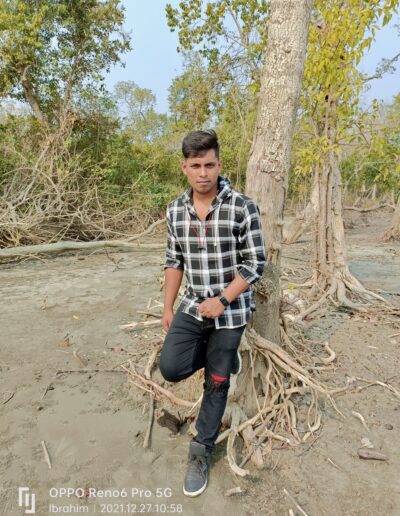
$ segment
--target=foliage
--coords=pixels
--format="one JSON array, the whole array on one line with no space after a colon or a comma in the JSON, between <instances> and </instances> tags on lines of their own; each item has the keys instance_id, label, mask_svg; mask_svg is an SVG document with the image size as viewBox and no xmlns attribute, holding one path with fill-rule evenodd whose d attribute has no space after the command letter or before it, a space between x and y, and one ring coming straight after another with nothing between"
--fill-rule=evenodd
<instances>
[{"instance_id":1,"label":"foliage","mask_svg":"<svg viewBox=\"0 0 400 516\"><path fill-rule=\"evenodd\" d=\"M393 98L393 102L389 104L375 102L371 113L367 112L361 127L359 126L360 135L354 148L342 161L341 167L345 184L354 191L358 191L368 188L373 185L377 185L378 193L393 191L398 195L400 191L400 97L399 94Z\"/></svg>"},{"instance_id":2,"label":"foliage","mask_svg":"<svg viewBox=\"0 0 400 516\"><path fill-rule=\"evenodd\" d=\"M259 76L263 60L267 34L267 20L269 12L269 2L265 0L218 0L206 2L199 0L186 0L179 3L179 8L174 8L168 3L166 7L167 22L172 32L178 30L179 46L178 50L186 52L196 50L204 57L211 67L216 67L227 72L238 84L254 84L259 82Z\"/></svg>"},{"instance_id":3,"label":"foliage","mask_svg":"<svg viewBox=\"0 0 400 516\"><path fill-rule=\"evenodd\" d=\"M74 239L109 234L71 223L81 206L102 211L102 220L115 229L114 214L132 209L142 214L137 220L144 225L153 216L162 215L168 202L187 185L179 167L181 139L189 130L214 127L219 135L224 172L238 189L244 190L247 161L253 135L260 73L266 44L269 3L265 0L245 0L181 1L177 9L167 5L167 20L171 29L178 32L180 49L185 58L183 72L172 81L169 91L169 114L157 113L155 94L131 81L119 82L112 93L104 88L104 76L129 48L129 40L122 28L124 13L120 0L0 0L0 194L0 210L9 210L10 222L38 210L39 219L22 234L16 224L7 237L7 242L33 242L41 221L50 216L69 231L65 234ZM359 95L365 79L357 70L357 64L373 40L376 30L389 21L397 5L396 0L356 0L324 2L317 0L311 26L300 112L293 144L293 161L289 184L289 196L304 201L310 189L310 169L323 161L330 146L340 147L343 157L341 167L345 183L353 191L376 184L378 192L399 191L399 96L389 106L375 105L370 112L359 107ZM335 102L338 133L333 143L323 131L329 102ZM126 217L117 224L131 224ZM41 212L48 206L47 216Z\"/></svg>"},{"instance_id":4,"label":"foliage","mask_svg":"<svg viewBox=\"0 0 400 516\"><path fill-rule=\"evenodd\" d=\"M357 137L355 127L363 122L364 114L359 106L360 93L364 85L364 78L356 68L365 52L369 49L379 28L390 21L398 6L398 0L373 0L366 2L359 0L351 0L344 2L337 0L325 1L317 0L314 6L309 38L300 111L300 120L295 134L293 168L290 175L289 194L302 196L311 184L306 177L314 167L324 161L331 145L338 149L340 145L352 143ZM269 2L249 2L229 0L216 0L208 3L197 0L193 2L182 1L177 9L167 5L167 17L170 28L178 31L180 50L185 52L197 49L209 65L202 65L210 77L210 70L223 69L224 75L218 75L218 90L226 94L232 86L242 91L258 92L259 78L267 36L266 30L269 13ZM329 120L329 124L335 124L337 130L334 143L326 135L326 116L331 103L335 104L335 120ZM224 107L219 106L219 121ZM216 113L209 105L208 113ZM207 85L204 72L201 80ZM199 104L206 106L206 102Z\"/></svg>"},{"instance_id":5,"label":"foliage","mask_svg":"<svg viewBox=\"0 0 400 516\"><path fill-rule=\"evenodd\" d=\"M178 126L184 131L193 130L207 124L211 117L213 98L213 94L215 94L215 83L210 75L206 65L198 58L191 58L189 55L186 60L184 72L180 75L174 78L169 89L169 108L174 124Z\"/></svg>"},{"instance_id":6,"label":"foliage","mask_svg":"<svg viewBox=\"0 0 400 516\"><path fill-rule=\"evenodd\" d=\"M56 122L60 109L69 107L73 100L84 92L88 94L101 84L105 71L120 60L120 54L129 49L129 41L122 29L124 14L119 0L45 0L38 2L34 0L0 0L0 96L28 101L36 116L43 124Z\"/></svg>"},{"instance_id":7,"label":"foliage","mask_svg":"<svg viewBox=\"0 0 400 516\"><path fill-rule=\"evenodd\" d=\"M365 52L370 46L379 27L388 23L396 9L398 0L372 0L368 3L361 0L350 0L343 2L332 0L327 2L318 0L315 5L314 19L309 31L308 50L304 74L303 92L301 100L301 114L303 121L303 129L307 135L301 139L303 143L296 154L296 172L302 174L309 173L312 168L320 163L329 152L331 145L337 150L339 145L352 141L354 137L354 125L360 122L361 112L359 105L360 93L363 86L363 78L356 68ZM331 127L335 127L335 136L333 140L329 136Z\"/></svg>"},{"instance_id":8,"label":"foliage","mask_svg":"<svg viewBox=\"0 0 400 516\"><path fill-rule=\"evenodd\" d=\"M155 109L156 97L149 89L141 88L132 81L118 82L115 87L114 98L117 104L122 126L130 133L133 142L139 143L153 143L164 135L168 128L168 117L164 114L157 113Z\"/></svg>"}]
</instances>

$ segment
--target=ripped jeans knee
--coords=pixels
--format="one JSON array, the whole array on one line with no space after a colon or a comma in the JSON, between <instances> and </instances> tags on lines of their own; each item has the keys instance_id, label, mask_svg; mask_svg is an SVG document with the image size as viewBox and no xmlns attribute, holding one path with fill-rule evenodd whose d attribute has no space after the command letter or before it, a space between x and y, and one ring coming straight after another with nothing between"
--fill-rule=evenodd
<instances>
[{"instance_id":1,"label":"ripped jeans knee","mask_svg":"<svg viewBox=\"0 0 400 516\"><path fill-rule=\"evenodd\" d=\"M205 380L204 387L205 394L214 394L223 396L227 395L229 389L230 383L229 376L221 376L214 374L207 375Z\"/></svg>"}]
</instances>

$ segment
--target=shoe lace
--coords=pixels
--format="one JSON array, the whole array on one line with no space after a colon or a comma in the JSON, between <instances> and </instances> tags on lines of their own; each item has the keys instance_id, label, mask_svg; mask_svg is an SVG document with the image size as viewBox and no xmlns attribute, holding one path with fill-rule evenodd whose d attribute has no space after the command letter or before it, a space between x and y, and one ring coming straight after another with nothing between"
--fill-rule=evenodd
<instances>
[{"instance_id":1,"label":"shoe lace","mask_svg":"<svg viewBox=\"0 0 400 516\"><path fill-rule=\"evenodd\" d=\"M207 462L207 458L200 456L195 456L191 458L190 458L188 466L187 475L188 478L195 478L199 476L199 475L203 478L205 478L205 472L206 468L204 468Z\"/></svg>"}]
</instances>

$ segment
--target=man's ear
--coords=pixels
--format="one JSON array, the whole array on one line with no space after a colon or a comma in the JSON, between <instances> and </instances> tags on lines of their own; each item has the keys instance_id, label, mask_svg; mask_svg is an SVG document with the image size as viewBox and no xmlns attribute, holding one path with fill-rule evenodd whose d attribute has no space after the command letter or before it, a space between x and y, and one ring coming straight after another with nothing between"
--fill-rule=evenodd
<instances>
[{"instance_id":1,"label":"man's ear","mask_svg":"<svg viewBox=\"0 0 400 516\"><path fill-rule=\"evenodd\" d=\"M185 175L187 175L186 166L186 161L184 160L182 160L180 164L181 168L181 169Z\"/></svg>"}]
</instances>

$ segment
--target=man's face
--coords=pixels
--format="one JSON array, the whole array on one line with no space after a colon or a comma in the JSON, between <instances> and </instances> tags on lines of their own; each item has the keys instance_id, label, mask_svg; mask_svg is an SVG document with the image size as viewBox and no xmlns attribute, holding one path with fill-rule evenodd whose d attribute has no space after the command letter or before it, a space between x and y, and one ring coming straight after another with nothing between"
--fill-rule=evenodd
<instances>
[{"instance_id":1,"label":"man's face","mask_svg":"<svg viewBox=\"0 0 400 516\"><path fill-rule=\"evenodd\" d=\"M217 186L218 176L221 170L221 163L216 154L214 149L210 149L200 156L194 157L190 157L182 161L181 165L183 172L187 177L188 181L194 192L204 195L214 191L215 195L217 191Z\"/></svg>"}]
</instances>

